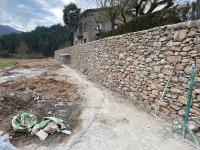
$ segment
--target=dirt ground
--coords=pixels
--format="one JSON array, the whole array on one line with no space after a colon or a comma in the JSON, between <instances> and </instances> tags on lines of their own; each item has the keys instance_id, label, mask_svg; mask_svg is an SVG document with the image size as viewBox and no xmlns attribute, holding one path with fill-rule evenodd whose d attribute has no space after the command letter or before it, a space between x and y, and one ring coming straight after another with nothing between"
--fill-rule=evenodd
<instances>
[{"instance_id":1,"label":"dirt ground","mask_svg":"<svg viewBox=\"0 0 200 150\"><path fill-rule=\"evenodd\" d=\"M58 62L53 59L31 59L29 60L25 60L18 64L13 67L12 69L17 69L28 68L26 69L31 68L60 68L61 66Z\"/></svg>"},{"instance_id":2,"label":"dirt ground","mask_svg":"<svg viewBox=\"0 0 200 150\"><path fill-rule=\"evenodd\" d=\"M73 84L67 82L65 76L59 76L58 74L46 71L47 69L51 70L52 68L57 69L61 67L58 63L53 60L27 60L13 67L12 69L6 70L1 74L4 76L8 76L12 75L11 70L16 69L20 69L24 68L28 69L37 68L42 68L46 70L40 72L42 74L29 78L23 76L19 78L13 80L9 80L0 84L0 129L7 133L11 136L11 143L17 147L21 147L33 143L42 143L37 136L33 136L29 133L22 133L14 132L11 124L11 120L13 116L21 112L27 112L36 115L39 123L44 117L51 116L55 116L64 120L68 130L72 131L80 125L81 120L78 119L81 113L81 107L79 103L82 101L82 98L78 95L77 86ZM49 141L53 141L57 143L67 140L69 136L62 134L54 134ZM45 144L54 144L54 143L46 141Z\"/></svg>"},{"instance_id":3,"label":"dirt ground","mask_svg":"<svg viewBox=\"0 0 200 150\"><path fill-rule=\"evenodd\" d=\"M139 150L167 150L171 149L182 150L194 150L198 148L171 131L171 124L159 118L156 118L142 109L138 109L130 100L120 96L120 95L107 89L96 83L89 81L86 76L75 70L65 65L61 65L54 60L50 59L45 60L30 60L24 61L13 68L0 72L0 129L10 134L12 144L22 150L72 150L83 150L87 149L96 150L111 150L115 149L120 150L128 150L132 149ZM13 116L22 111L28 112L37 116L39 122L45 116L55 116L64 120L68 130L73 131L70 136L62 134L54 134L44 141L40 141L38 137L33 136L29 133L22 133L14 132L11 126L11 120Z\"/></svg>"}]
</instances>

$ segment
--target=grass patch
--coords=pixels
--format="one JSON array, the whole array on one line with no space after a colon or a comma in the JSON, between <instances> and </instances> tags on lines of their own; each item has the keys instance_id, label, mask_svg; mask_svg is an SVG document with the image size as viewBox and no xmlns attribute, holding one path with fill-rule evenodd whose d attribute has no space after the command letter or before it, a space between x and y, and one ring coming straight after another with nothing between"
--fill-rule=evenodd
<instances>
[{"instance_id":1,"label":"grass patch","mask_svg":"<svg viewBox=\"0 0 200 150\"><path fill-rule=\"evenodd\" d=\"M11 67L20 62L20 60L18 59L10 59L0 58L0 69L7 68L7 67Z\"/></svg>"}]
</instances>

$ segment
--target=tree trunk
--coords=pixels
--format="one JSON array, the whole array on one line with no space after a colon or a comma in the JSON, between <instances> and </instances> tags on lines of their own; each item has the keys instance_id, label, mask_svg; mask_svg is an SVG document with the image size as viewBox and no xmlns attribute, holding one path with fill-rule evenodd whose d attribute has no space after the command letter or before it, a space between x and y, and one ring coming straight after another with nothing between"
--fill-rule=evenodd
<instances>
[{"instance_id":1,"label":"tree trunk","mask_svg":"<svg viewBox=\"0 0 200 150\"><path fill-rule=\"evenodd\" d=\"M72 47L74 44L74 32L71 32L70 38L71 44Z\"/></svg>"},{"instance_id":2,"label":"tree trunk","mask_svg":"<svg viewBox=\"0 0 200 150\"><path fill-rule=\"evenodd\" d=\"M197 19L200 19L200 0L197 0Z\"/></svg>"},{"instance_id":3,"label":"tree trunk","mask_svg":"<svg viewBox=\"0 0 200 150\"><path fill-rule=\"evenodd\" d=\"M115 29L115 18L113 16L111 19L111 26L112 30Z\"/></svg>"},{"instance_id":4,"label":"tree trunk","mask_svg":"<svg viewBox=\"0 0 200 150\"><path fill-rule=\"evenodd\" d=\"M115 17L116 19L114 12L113 14L110 10L109 14L111 23L111 29L113 30L115 27Z\"/></svg>"},{"instance_id":5,"label":"tree trunk","mask_svg":"<svg viewBox=\"0 0 200 150\"><path fill-rule=\"evenodd\" d=\"M126 19L125 15L123 11L123 9L121 9L121 15L123 19L123 23L126 23L127 22Z\"/></svg>"}]
</instances>

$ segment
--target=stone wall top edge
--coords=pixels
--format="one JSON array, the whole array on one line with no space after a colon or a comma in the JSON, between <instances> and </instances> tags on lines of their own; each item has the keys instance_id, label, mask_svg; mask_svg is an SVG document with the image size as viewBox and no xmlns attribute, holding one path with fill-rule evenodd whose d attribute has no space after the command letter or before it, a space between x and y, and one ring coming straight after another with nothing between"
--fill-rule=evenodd
<instances>
[{"instance_id":1,"label":"stone wall top edge","mask_svg":"<svg viewBox=\"0 0 200 150\"><path fill-rule=\"evenodd\" d=\"M146 34L146 33L161 29L166 29L175 30L187 28L192 28L200 26L200 20L196 20L192 21L188 21L175 24L166 25L158 27L156 27L145 30L134 32L126 33L121 35L113 36L105 38L103 39L105 40L109 40L115 38L124 37L126 35L142 34ZM100 40L96 40L98 41L89 42L91 43L96 42L100 42ZM101 40L103 40L102 38ZM88 42L87 44L89 44Z\"/></svg>"},{"instance_id":2,"label":"stone wall top edge","mask_svg":"<svg viewBox=\"0 0 200 150\"><path fill-rule=\"evenodd\" d=\"M196 20L192 21L182 22L181 23L166 25L162 26L149 29L135 32L132 32L120 35L108 37L103 39L98 40L83 44L79 45L77 45L70 47L66 47L62 49L56 50L59 51L60 51L73 48L77 48L88 45L94 44L105 41L110 40L117 38L121 38L127 35L134 35L141 34L145 34L149 32L153 32L153 31L162 29L177 30L187 28L194 28L200 26L200 20Z\"/></svg>"}]
</instances>

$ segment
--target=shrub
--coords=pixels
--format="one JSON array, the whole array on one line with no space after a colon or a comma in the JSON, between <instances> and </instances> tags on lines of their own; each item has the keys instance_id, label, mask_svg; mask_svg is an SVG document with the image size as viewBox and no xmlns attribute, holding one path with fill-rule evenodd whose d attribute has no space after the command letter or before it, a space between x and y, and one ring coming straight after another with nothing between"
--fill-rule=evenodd
<instances>
[{"instance_id":1,"label":"shrub","mask_svg":"<svg viewBox=\"0 0 200 150\"><path fill-rule=\"evenodd\" d=\"M101 38L109 37L112 36L119 35L131 32L135 32L161 26L165 25L178 23L184 21L185 21L196 18L195 17L196 5L194 2L191 6L186 5L178 8L176 7L173 8L160 10L152 13L137 17L136 17L129 22L125 24L120 25L118 28L107 32L103 32L101 36Z\"/></svg>"}]
</instances>

